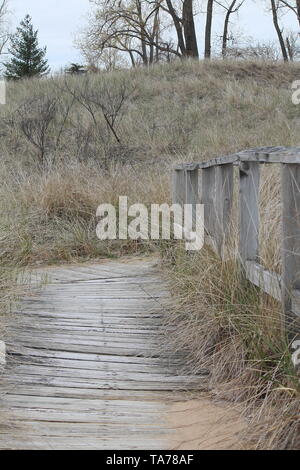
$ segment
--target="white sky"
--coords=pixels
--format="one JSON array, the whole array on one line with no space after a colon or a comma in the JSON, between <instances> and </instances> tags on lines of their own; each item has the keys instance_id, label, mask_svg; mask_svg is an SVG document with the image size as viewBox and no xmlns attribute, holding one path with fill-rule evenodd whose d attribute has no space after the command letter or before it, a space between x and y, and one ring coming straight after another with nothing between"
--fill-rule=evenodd
<instances>
[{"instance_id":1,"label":"white sky","mask_svg":"<svg viewBox=\"0 0 300 470\"><path fill-rule=\"evenodd\" d=\"M89 0L10 0L11 18L12 27L15 28L25 16L28 13L32 16L34 27L39 30L39 41L41 46L47 45L47 55L52 71L57 70L69 63L74 62L81 62L80 54L74 47L74 37L76 33L86 22L86 16L91 7ZM234 22L238 22L238 29L241 29L245 35L255 37L261 40L272 40L276 38L272 21L272 15L265 12L266 6L270 3L269 0L246 0L238 18L234 18ZM196 21L200 52L203 49L204 15L200 15ZM295 15L289 14L284 17L282 21L287 30L299 30ZM222 15L216 15L214 22L214 31L215 33L221 23Z\"/></svg>"},{"instance_id":2,"label":"white sky","mask_svg":"<svg viewBox=\"0 0 300 470\"><path fill-rule=\"evenodd\" d=\"M88 0L10 0L10 9L12 13L12 18L11 22L14 30L27 13L31 15L34 27L39 30L39 42L41 46L47 46L47 56L50 66L53 71L65 66L70 62L81 62L80 53L74 48L74 37L76 33L86 22L86 16L91 7Z\"/></svg>"}]
</instances>

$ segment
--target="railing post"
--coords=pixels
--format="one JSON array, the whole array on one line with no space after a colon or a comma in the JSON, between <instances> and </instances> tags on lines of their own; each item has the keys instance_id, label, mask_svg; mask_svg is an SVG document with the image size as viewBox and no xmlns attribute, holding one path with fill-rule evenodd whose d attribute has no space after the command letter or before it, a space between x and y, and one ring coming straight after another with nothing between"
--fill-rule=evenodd
<instances>
[{"instance_id":1,"label":"railing post","mask_svg":"<svg viewBox=\"0 0 300 470\"><path fill-rule=\"evenodd\" d=\"M216 166L211 166L213 167L206 168L202 170L201 193L201 203L204 204L204 224L206 235L207 241L210 241L213 236L215 229L215 203L214 205L215 197L216 175Z\"/></svg>"},{"instance_id":2,"label":"railing post","mask_svg":"<svg viewBox=\"0 0 300 470\"><path fill-rule=\"evenodd\" d=\"M233 164L228 164L224 165L216 166L215 181L215 200L214 204L215 212L215 236L217 251L220 257L224 259L227 257L226 252L226 243L228 239L231 217L231 213L233 197Z\"/></svg>"},{"instance_id":3,"label":"railing post","mask_svg":"<svg viewBox=\"0 0 300 470\"><path fill-rule=\"evenodd\" d=\"M295 324L300 318L292 312L293 290L300 290L300 164L282 164L281 175L282 211L282 266L283 270L282 275L282 298L284 318L283 319L283 325L290 338L293 338L297 328ZM296 312L299 316L300 313Z\"/></svg>"},{"instance_id":4,"label":"railing post","mask_svg":"<svg viewBox=\"0 0 300 470\"><path fill-rule=\"evenodd\" d=\"M239 252L243 269L246 267L246 261L257 261L259 244L259 192L260 170L260 164L256 162L242 162L240 165L240 227Z\"/></svg>"},{"instance_id":5,"label":"railing post","mask_svg":"<svg viewBox=\"0 0 300 470\"><path fill-rule=\"evenodd\" d=\"M174 204L179 204L183 206L184 203L185 205L186 197L186 171L183 169L174 169L173 172L173 177L172 186L173 192L172 199Z\"/></svg>"},{"instance_id":6,"label":"railing post","mask_svg":"<svg viewBox=\"0 0 300 470\"><path fill-rule=\"evenodd\" d=\"M198 204L199 200L199 176L198 169L190 170L187 169L186 174L186 199L185 197L186 204L188 204L192 205L192 216L193 226L195 226L196 218L196 204Z\"/></svg>"}]
</instances>

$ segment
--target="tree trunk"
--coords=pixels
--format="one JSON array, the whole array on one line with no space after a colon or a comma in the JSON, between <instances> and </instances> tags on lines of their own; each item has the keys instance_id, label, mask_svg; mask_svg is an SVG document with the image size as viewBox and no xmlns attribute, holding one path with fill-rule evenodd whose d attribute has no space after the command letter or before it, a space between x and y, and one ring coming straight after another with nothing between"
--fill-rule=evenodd
<instances>
[{"instance_id":1,"label":"tree trunk","mask_svg":"<svg viewBox=\"0 0 300 470\"><path fill-rule=\"evenodd\" d=\"M155 12L153 23L153 27L150 38L150 45L149 64L153 64L154 60L158 61L159 50L158 46L159 42L159 10L158 8Z\"/></svg>"},{"instance_id":2,"label":"tree trunk","mask_svg":"<svg viewBox=\"0 0 300 470\"><path fill-rule=\"evenodd\" d=\"M207 5L206 25L205 32L205 58L210 60L211 56L211 42L212 26L213 8L213 4L214 0L208 0Z\"/></svg>"},{"instance_id":3,"label":"tree trunk","mask_svg":"<svg viewBox=\"0 0 300 470\"><path fill-rule=\"evenodd\" d=\"M300 0L296 0L297 15L299 23L300 26Z\"/></svg>"},{"instance_id":4,"label":"tree trunk","mask_svg":"<svg viewBox=\"0 0 300 470\"><path fill-rule=\"evenodd\" d=\"M142 15L142 7L141 2L140 0L136 0L136 5L138 14L140 29L141 46L142 52L142 57L143 63L146 67L148 65L148 61L147 46L145 31L144 27L144 23Z\"/></svg>"},{"instance_id":5,"label":"tree trunk","mask_svg":"<svg viewBox=\"0 0 300 470\"><path fill-rule=\"evenodd\" d=\"M290 61L292 61L293 63L294 58L294 54L293 49L290 42L289 37L286 38L287 49Z\"/></svg>"},{"instance_id":6,"label":"tree trunk","mask_svg":"<svg viewBox=\"0 0 300 470\"><path fill-rule=\"evenodd\" d=\"M128 50L128 54L129 54L132 66L134 69L136 66L136 64L134 56L131 50Z\"/></svg>"},{"instance_id":7,"label":"tree trunk","mask_svg":"<svg viewBox=\"0 0 300 470\"><path fill-rule=\"evenodd\" d=\"M273 17L273 21L277 34L281 49L284 61L288 63L288 54L286 46L283 38L282 31L280 28L278 20L278 13L277 8L275 2L275 0L271 0L271 4Z\"/></svg>"},{"instance_id":8,"label":"tree trunk","mask_svg":"<svg viewBox=\"0 0 300 470\"><path fill-rule=\"evenodd\" d=\"M193 13L193 0L184 0L183 4L182 15L183 24L185 40L186 56L191 57L199 57L197 44L197 40L195 30L194 18Z\"/></svg>"},{"instance_id":9,"label":"tree trunk","mask_svg":"<svg viewBox=\"0 0 300 470\"><path fill-rule=\"evenodd\" d=\"M160 21L159 8L157 11L157 15L155 15L156 30L155 37L157 46L156 47L155 52L155 56L156 62L159 62L159 49L158 45L160 40Z\"/></svg>"},{"instance_id":10,"label":"tree trunk","mask_svg":"<svg viewBox=\"0 0 300 470\"><path fill-rule=\"evenodd\" d=\"M223 36L222 41L222 55L224 59L226 57L228 40L228 32L230 16L232 13L234 8L237 1L238 0L233 0L226 13L224 24Z\"/></svg>"},{"instance_id":11,"label":"tree trunk","mask_svg":"<svg viewBox=\"0 0 300 470\"><path fill-rule=\"evenodd\" d=\"M172 18L176 31L178 41L178 45L181 53L184 56L186 56L186 51L184 39L183 35L181 22L179 18L176 13L171 0L166 0L169 12Z\"/></svg>"}]
</instances>

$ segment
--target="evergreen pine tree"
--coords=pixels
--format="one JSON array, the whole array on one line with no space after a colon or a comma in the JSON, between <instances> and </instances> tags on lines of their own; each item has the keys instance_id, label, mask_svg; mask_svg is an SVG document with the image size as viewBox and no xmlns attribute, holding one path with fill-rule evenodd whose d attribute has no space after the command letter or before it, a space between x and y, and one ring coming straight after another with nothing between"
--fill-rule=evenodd
<instances>
[{"instance_id":1,"label":"evergreen pine tree","mask_svg":"<svg viewBox=\"0 0 300 470\"><path fill-rule=\"evenodd\" d=\"M26 15L25 19L21 23L17 30L16 34L12 37L9 52L12 57L10 61L4 64L6 68L5 75L6 79L12 79L16 80L21 78L38 77L45 75L49 72L48 62L45 58L46 52L46 48L38 48L38 31L34 31L30 15Z\"/></svg>"}]
</instances>

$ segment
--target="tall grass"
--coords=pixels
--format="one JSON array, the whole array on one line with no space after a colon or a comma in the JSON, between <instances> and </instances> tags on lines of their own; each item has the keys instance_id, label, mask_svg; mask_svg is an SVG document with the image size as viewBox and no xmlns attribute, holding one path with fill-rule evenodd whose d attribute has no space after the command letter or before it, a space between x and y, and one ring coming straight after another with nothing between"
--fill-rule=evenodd
<instances>
[{"instance_id":1,"label":"tall grass","mask_svg":"<svg viewBox=\"0 0 300 470\"><path fill-rule=\"evenodd\" d=\"M153 251L157 246L136 241L99 242L95 235L97 205L109 202L117 206L119 195L128 196L129 202L156 203L168 202L170 198L170 167L175 162L204 160L250 147L276 145L299 145L300 108L291 103L291 83L300 76L300 67L295 64L275 64L227 62L200 63L192 61L89 76L26 81L9 84L7 105L0 108L1 162L0 167L0 199L2 210L0 216L0 264L3 272L12 267L70 261ZM299 382L292 365L287 345L279 333L280 306L249 284L242 282L234 262L221 263L208 248L190 259L177 245L167 244L162 246L163 257L167 260L177 294L175 309L166 316L166 328L179 333L172 335L171 347L192 350L187 370L193 373L204 366L211 370L211 388L219 395L244 402L246 415L251 417L251 428L256 444L262 448L290 448L299 446ZM280 206L278 169L269 167L263 170L260 208L262 225L260 234L261 262L269 269L280 272ZM1 285L8 293L6 280L2 276Z\"/></svg>"},{"instance_id":2,"label":"tall grass","mask_svg":"<svg viewBox=\"0 0 300 470\"><path fill-rule=\"evenodd\" d=\"M210 372L210 390L214 396L242 403L244 407L244 413L249 423L245 437L248 443L251 438L255 447L269 449L298 448L300 444L300 388L299 377L292 363L289 344L282 334L280 305L249 282L242 279L238 265L234 260L225 262L220 260L209 248L202 249L199 253L193 255L187 254L181 246L164 253L165 264L172 278L172 291L176 300L172 308L167 313L165 319L167 348L185 350L189 358L185 366L185 371L196 373L206 367Z\"/></svg>"}]
</instances>

